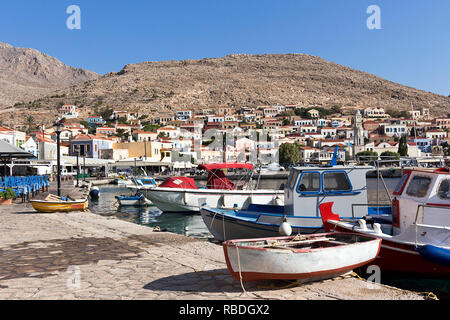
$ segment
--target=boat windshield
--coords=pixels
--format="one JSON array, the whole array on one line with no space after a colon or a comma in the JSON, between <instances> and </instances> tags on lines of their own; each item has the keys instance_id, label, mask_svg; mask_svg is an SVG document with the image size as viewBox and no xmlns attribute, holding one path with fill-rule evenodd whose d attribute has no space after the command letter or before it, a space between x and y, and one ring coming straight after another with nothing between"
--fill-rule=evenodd
<instances>
[{"instance_id":1,"label":"boat windshield","mask_svg":"<svg viewBox=\"0 0 450 320\"><path fill-rule=\"evenodd\" d=\"M352 187L348 178L345 172L327 172L322 176L324 176L323 185L324 191L351 191Z\"/></svg>"},{"instance_id":2,"label":"boat windshield","mask_svg":"<svg viewBox=\"0 0 450 320\"><path fill-rule=\"evenodd\" d=\"M320 191L320 173L318 172L307 172L302 175L302 177L299 186L299 191L302 192L316 192Z\"/></svg>"},{"instance_id":3,"label":"boat windshield","mask_svg":"<svg viewBox=\"0 0 450 320\"><path fill-rule=\"evenodd\" d=\"M420 176L414 176L409 185L406 192L407 194L408 195L413 197L422 198L427 194L429 187L431 183L431 179L430 177Z\"/></svg>"},{"instance_id":4,"label":"boat windshield","mask_svg":"<svg viewBox=\"0 0 450 320\"><path fill-rule=\"evenodd\" d=\"M289 188L289 189L293 190L297 181L298 177L300 173L300 171L293 169L290 173L287 184Z\"/></svg>"},{"instance_id":5,"label":"boat windshield","mask_svg":"<svg viewBox=\"0 0 450 320\"><path fill-rule=\"evenodd\" d=\"M445 179L447 180L443 180L440 185L438 191L438 195L440 199L445 200L450 200L450 179Z\"/></svg>"},{"instance_id":6,"label":"boat windshield","mask_svg":"<svg viewBox=\"0 0 450 320\"><path fill-rule=\"evenodd\" d=\"M395 194L399 194L403 187L406 181L409 176L408 174L404 174L399 182L396 187L394 191Z\"/></svg>"}]
</instances>

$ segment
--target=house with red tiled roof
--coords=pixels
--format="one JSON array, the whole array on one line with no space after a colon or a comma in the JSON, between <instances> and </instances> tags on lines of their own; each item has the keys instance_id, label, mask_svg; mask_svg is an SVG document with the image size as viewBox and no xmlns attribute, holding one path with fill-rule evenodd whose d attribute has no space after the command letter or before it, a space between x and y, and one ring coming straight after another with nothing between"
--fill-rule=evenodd
<instances>
[{"instance_id":1,"label":"house with red tiled roof","mask_svg":"<svg viewBox=\"0 0 450 320\"><path fill-rule=\"evenodd\" d=\"M158 133L156 132L152 132L141 130L134 130L132 135L134 139L134 141L138 142L149 141L156 141L158 137Z\"/></svg>"},{"instance_id":2,"label":"house with red tiled roof","mask_svg":"<svg viewBox=\"0 0 450 320\"><path fill-rule=\"evenodd\" d=\"M437 118L432 122L434 122L436 126L442 129L450 129L450 118Z\"/></svg>"},{"instance_id":3,"label":"house with red tiled roof","mask_svg":"<svg viewBox=\"0 0 450 320\"><path fill-rule=\"evenodd\" d=\"M363 122L363 126L364 130L368 131L370 133L375 133L379 132L380 124L380 122L371 120L368 120Z\"/></svg>"},{"instance_id":4,"label":"house with red tiled roof","mask_svg":"<svg viewBox=\"0 0 450 320\"><path fill-rule=\"evenodd\" d=\"M335 137L337 133L337 129L332 127L323 127L319 128L321 134L325 137L329 136L330 137Z\"/></svg>"},{"instance_id":5,"label":"house with red tiled roof","mask_svg":"<svg viewBox=\"0 0 450 320\"><path fill-rule=\"evenodd\" d=\"M117 132L115 127L107 127L103 126L105 127L97 127L96 130L96 134L99 135L103 135L108 136L115 135Z\"/></svg>"},{"instance_id":6,"label":"house with red tiled roof","mask_svg":"<svg viewBox=\"0 0 450 320\"><path fill-rule=\"evenodd\" d=\"M205 127L204 129L205 133L210 130L220 130L221 128L221 123L219 122L207 122Z\"/></svg>"},{"instance_id":7,"label":"house with red tiled roof","mask_svg":"<svg viewBox=\"0 0 450 320\"><path fill-rule=\"evenodd\" d=\"M26 133L21 131L12 129L5 127L0 127L0 139L18 147L20 147L26 140Z\"/></svg>"},{"instance_id":8,"label":"house with red tiled roof","mask_svg":"<svg viewBox=\"0 0 450 320\"><path fill-rule=\"evenodd\" d=\"M310 162L311 160L311 156L315 153L321 151L319 150L321 149L307 146L300 146L299 149L300 149L301 159L304 162Z\"/></svg>"},{"instance_id":9,"label":"house with red tiled roof","mask_svg":"<svg viewBox=\"0 0 450 320\"><path fill-rule=\"evenodd\" d=\"M167 127L162 127L158 129L157 130L158 135L161 134L169 138L176 138L180 136L180 128L173 126L165 126Z\"/></svg>"},{"instance_id":10,"label":"house with red tiled roof","mask_svg":"<svg viewBox=\"0 0 450 320\"><path fill-rule=\"evenodd\" d=\"M345 147L351 145L352 141L345 139L322 139L324 140L320 140L320 147L322 148L327 146L329 147L333 147L337 145Z\"/></svg>"},{"instance_id":11,"label":"house with red tiled roof","mask_svg":"<svg viewBox=\"0 0 450 320\"><path fill-rule=\"evenodd\" d=\"M447 137L447 132L443 130L435 129L433 130L427 130L425 133L425 137L431 139L443 139Z\"/></svg>"},{"instance_id":12,"label":"house with red tiled roof","mask_svg":"<svg viewBox=\"0 0 450 320\"><path fill-rule=\"evenodd\" d=\"M239 125L241 128L245 130L256 129L256 123L241 122Z\"/></svg>"},{"instance_id":13,"label":"house with red tiled roof","mask_svg":"<svg viewBox=\"0 0 450 320\"><path fill-rule=\"evenodd\" d=\"M221 123L221 128L222 130L229 129L233 129L239 126L238 122L236 121L224 121L222 122Z\"/></svg>"}]
</instances>

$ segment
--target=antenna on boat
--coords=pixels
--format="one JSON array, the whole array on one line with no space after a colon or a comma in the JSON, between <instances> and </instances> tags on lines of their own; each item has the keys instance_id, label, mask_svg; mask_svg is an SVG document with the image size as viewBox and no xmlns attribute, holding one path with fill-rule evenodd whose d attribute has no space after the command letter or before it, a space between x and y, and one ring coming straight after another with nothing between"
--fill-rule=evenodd
<instances>
[{"instance_id":1,"label":"antenna on boat","mask_svg":"<svg viewBox=\"0 0 450 320\"><path fill-rule=\"evenodd\" d=\"M330 166L332 166L332 167L337 165L337 158L339 146L337 145L336 145L332 160L331 159Z\"/></svg>"}]
</instances>

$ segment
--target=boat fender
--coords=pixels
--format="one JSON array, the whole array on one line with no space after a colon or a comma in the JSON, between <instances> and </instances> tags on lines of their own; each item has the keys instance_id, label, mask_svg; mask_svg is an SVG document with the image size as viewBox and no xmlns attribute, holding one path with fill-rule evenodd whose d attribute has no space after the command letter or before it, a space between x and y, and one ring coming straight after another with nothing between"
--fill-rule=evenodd
<instances>
[{"instance_id":1,"label":"boat fender","mask_svg":"<svg viewBox=\"0 0 450 320\"><path fill-rule=\"evenodd\" d=\"M285 236L290 236L292 233L292 229L291 225L287 222L287 218L285 216L279 228L279 231L280 235Z\"/></svg>"},{"instance_id":2,"label":"boat fender","mask_svg":"<svg viewBox=\"0 0 450 320\"><path fill-rule=\"evenodd\" d=\"M381 225L378 223L374 223L373 228L375 233L378 234L383 234L382 230L381 229Z\"/></svg>"},{"instance_id":3,"label":"boat fender","mask_svg":"<svg viewBox=\"0 0 450 320\"><path fill-rule=\"evenodd\" d=\"M450 250L439 247L432 245L423 245L425 246L420 246L416 249L424 259L435 263L449 267L450 267Z\"/></svg>"},{"instance_id":4,"label":"boat fender","mask_svg":"<svg viewBox=\"0 0 450 320\"><path fill-rule=\"evenodd\" d=\"M367 229L367 225L365 220L361 219L358 220L358 221L360 229L363 231L366 231Z\"/></svg>"}]
</instances>

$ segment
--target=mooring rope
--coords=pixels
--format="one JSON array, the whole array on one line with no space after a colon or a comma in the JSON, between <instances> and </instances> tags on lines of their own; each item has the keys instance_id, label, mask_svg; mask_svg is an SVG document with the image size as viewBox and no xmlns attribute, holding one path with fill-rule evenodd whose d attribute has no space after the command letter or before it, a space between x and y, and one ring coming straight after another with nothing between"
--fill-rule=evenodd
<instances>
[{"instance_id":1,"label":"mooring rope","mask_svg":"<svg viewBox=\"0 0 450 320\"><path fill-rule=\"evenodd\" d=\"M238 265L239 273L241 288L243 289L243 293L247 293L243 284L243 282L241 268L240 260L239 247L236 245L237 256L238 260Z\"/></svg>"},{"instance_id":2,"label":"mooring rope","mask_svg":"<svg viewBox=\"0 0 450 320\"><path fill-rule=\"evenodd\" d=\"M411 292L417 294L424 296L428 300L439 300L437 296L434 293L430 292L419 292L411 290L406 290L394 287L379 283L377 283L377 284L386 288L392 289L405 293ZM353 276L359 279L360 280L371 283L373 283L363 278L356 273L357 272L352 271L351 274Z\"/></svg>"}]
</instances>

